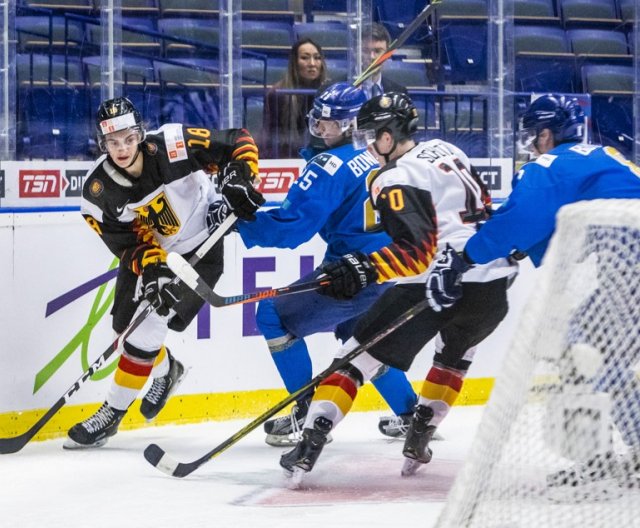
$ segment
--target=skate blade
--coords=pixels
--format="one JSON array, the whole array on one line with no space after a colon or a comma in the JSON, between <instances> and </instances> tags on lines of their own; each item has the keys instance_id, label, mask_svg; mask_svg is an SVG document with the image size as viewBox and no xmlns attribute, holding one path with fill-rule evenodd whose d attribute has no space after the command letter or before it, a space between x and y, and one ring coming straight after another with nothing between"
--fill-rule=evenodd
<instances>
[{"instance_id":1,"label":"skate blade","mask_svg":"<svg viewBox=\"0 0 640 528\"><path fill-rule=\"evenodd\" d=\"M301 435L292 435L294 434L286 435L281 435L267 434L265 439L265 443L273 447L291 447L297 445L301 439ZM325 445L332 442L332 438L329 433Z\"/></svg>"},{"instance_id":2,"label":"skate blade","mask_svg":"<svg viewBox=\"0 0 640 528\"><path fill-rule=\"evenodd\" d=\"M67 437L64 442L62 447L66 450L74 450L91 449L98 448L103 446L108 442L108 438L102 439L92 444L82 444L78 443L71 439L72 438Z\"/></svg>"},{"instance_id":3,"label":"skate blade","mask_svg":"<svg viewBox=\"0 0 640 528\"><path fill-rule=\"evenodd\" d=\"M425 465L417 460L406 458L403 465L401 472L401 476L406 477L413 476L419 469Z\"/></svg>"}]
</instances>

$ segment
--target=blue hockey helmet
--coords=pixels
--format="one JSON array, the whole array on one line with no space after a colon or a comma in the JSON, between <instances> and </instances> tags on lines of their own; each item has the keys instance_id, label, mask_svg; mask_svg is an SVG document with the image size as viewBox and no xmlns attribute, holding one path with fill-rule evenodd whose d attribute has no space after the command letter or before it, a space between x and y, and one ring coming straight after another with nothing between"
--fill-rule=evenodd
<instances>
[{"instance_id":1,"label":"blue hockey helmet","mask_svg":"<svg viewBox=\"0 0 640 528\"><path fill-rule=\"evenodd\" d=\"M347 82L339 82L331 85L325 89L314 99L312 108L309 113L309 129L312 135L316 137L326 137L326 133L322 129L320 125L320 121L335 121L339 130L339 134L343 134L349 131L354 127L356 117L361 106L365 103L367 99L363 90L354 86Z\"/></svg>"},{"instance_id":2,"label":"blue hockey helmet","mask_svg":"<svg viewBox=\"0 0 640 528\"><path fill-rule=\"evenodd\" d=\"M538 135L543 129L549 129L553 133L555 145L567 142L579 142L583 140L585 119L584 111L575 98L570 98L548 94L540 97L531 103L522 116L519 129L519 138L521 146L529 151L534 144Z\"/></svg>"}]
</instances>

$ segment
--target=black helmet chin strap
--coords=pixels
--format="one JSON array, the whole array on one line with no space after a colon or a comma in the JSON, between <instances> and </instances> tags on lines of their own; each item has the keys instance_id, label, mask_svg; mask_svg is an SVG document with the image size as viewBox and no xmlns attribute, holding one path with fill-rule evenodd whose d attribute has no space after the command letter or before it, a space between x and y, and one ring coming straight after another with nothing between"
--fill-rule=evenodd
<instances>
[{"instance_id":1,"label":"black helmet chin strap","mask_svg":"<svg viewBox=\"0 0 640 528\"><path fill-rule=\"evenodd\" d=\"M392 135L393 141L393 145L390 151L386 154L379 151L378 147L376 142L373 143L374 148L377 153L385 159L385 164L389 164L389 156L396 150L398 143L396 139Z\"/></svg>"},{"instance_id":2,"label":"black helmet chin strap","mask_svg":"<svg viewBox=\"0 0 640 528\"><path fill-rule=\"evenodd\" d=\"M125 166L125 170L131 167L137 160L141 152L140 144L138 144L137 149L136 155L134 157L131 163L126 167Z\"/></svg>"}]
</instances>

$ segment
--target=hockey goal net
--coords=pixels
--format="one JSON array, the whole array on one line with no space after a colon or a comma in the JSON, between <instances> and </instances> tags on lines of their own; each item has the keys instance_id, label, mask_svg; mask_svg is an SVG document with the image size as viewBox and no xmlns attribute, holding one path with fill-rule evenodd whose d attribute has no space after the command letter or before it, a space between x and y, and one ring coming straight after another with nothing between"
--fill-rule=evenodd
<instances>
[{"instance_id":1,"label":"hockey goal net","mask_svg":"<svg viewBox=\"0 0 640 528\"><path fill-rule=\"evenodd\" d=\"M557 229L540 272L538 286L527 303L470 451L437 523L438 528L640 527L640 380L637 373L640 356L640 200L597 200L565 206L559 213Z\"/></svg>"}]
</instances>

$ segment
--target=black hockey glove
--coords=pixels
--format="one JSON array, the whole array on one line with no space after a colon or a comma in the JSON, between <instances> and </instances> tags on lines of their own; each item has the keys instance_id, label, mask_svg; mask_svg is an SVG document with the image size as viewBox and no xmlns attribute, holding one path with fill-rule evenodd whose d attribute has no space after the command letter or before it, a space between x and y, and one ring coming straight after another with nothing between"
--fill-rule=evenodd
<instances>
[{"instance_id":1,"label":"black hockey glove","mask_svg":"<svg viewBox=\"0 0 640 528\"><path fill-rule=\"evenodd\" d=\"M252 184L253 178L249 164L243 161L236 160L228 163L222 170L220 185L220 189L224 199L229 208L235 213L237 217L245 220L252 221L256 219L255 213L258 209L265 201L260 192L255 189Z\"/></svg>"},{"instance_id":2,"label":"black hockey glove","mask_svg":"<svg viewBox=\"0 0 640 528\"><path fill-rule=\"evenodd\" d=\"M179 300L177 284L168 284L175 276L165 263L161 263L148 264L143 270L142 277L142 286L144 298L156 307L156 313L162 316L169 316L169 311Z\"/></svg>"},{"instance_id":3,"label":"black hockey glove","mask_svg":"<svg viewBox=\"0 0 640 528\"><path fill-rule=\"evenodd\" d=\"M225 220L232 212L227 204L223 201L218 201L209 205L206 218L206 221L209 234L212 234ZM228 234L231 231L228 231L224 234Z\"/></svg>"},{"instance_id":4,"label":"black hockey glove","mask_svg":"<svg viewBox=\"0 0 640 528\"><path fill-rule=\"evenodd\" d=\"M356 252L345 255L338 260L325 264L321 269L327 276L330 282L327 286L324 286L317 291L320 293L337 299L344 300L351 299L360 291L378 278L378 273L365 254L361 252Z\"/></svg>"},{"instance_id":5,"label":"black hockey glove","mask_svg":"<svg viewBox=\"0 0 640 528\"><path fill-rule=\"evenodd\" d=\"M446 247L439 258L435 262L426 279L426 296L431 307L434 311L439 312L443 309L450 308L456 301L462 297L462 275L472 267L447 243Z\"/></svg>"}]
</instances>

